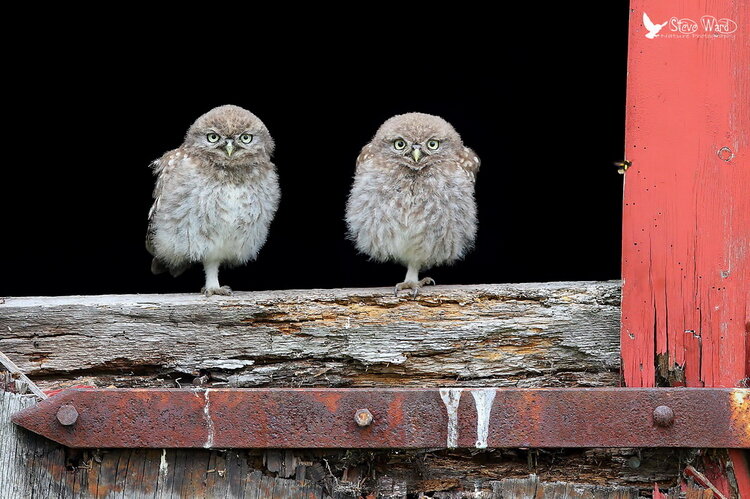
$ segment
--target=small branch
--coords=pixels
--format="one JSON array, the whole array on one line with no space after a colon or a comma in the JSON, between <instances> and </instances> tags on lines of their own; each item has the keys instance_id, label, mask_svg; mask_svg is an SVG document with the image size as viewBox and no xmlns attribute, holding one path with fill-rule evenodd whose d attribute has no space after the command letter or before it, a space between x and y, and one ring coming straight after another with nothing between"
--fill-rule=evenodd
<instances>
[{"instance_id":1,"label":"small branch","mask_svg":"<svg viewBox=\"0 0 750 499\"><path fill-rule=\"evenodd\" d=\"M711 490L715 494L718 499L727 499L711 482L707 477L692 466L688 465L684 470L684 474L693 478L698 484Z\"/></svg>"},{"instance_id":2,"label":"small branch","mask_svg":"<svg viewBox=\"0 0 750 499\"><path fill-rule=\"evenodd\" d=\"M3 353L0 351L0 362L11 374L15 378L17 378L26 383L31 392L42 400L48 398L46 394L17 367L14 362Z\"/></svg>"}]
</instances>

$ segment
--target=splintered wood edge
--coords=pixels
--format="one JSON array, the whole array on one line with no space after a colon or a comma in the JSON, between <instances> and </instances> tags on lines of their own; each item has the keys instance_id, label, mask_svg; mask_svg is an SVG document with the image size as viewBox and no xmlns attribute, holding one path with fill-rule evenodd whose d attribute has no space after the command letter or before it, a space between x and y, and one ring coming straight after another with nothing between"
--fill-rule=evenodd
<instances>
[{"instance_id":1,"label":"splintered wood edge","mask_svg":"<svg viewBox=\"0 0 750 499\"><path fill-rule=\"evenodd\" d=\"M403 291L399 297L395 297L393 287L375 288L342 288L324 289L320 288L283 290L245 291L235 290L232 296L217 295L206 297L200 293L130 294L6 297L0 298L0 310L12 307L22 308L79 305L102 306L135 304L146 306L150 304L181 305L215 303L260 303L272 301L298 302L311 301L326 301L344 298L373 298L389 302L429 300L442 297L449 298L482 295L545 297L567 292L575 292L595 295L615 292L618 304L621 283L618 279L607 281L567 281L531 283L453 285L428 286L421 289L419 297L415 300Z\"/></svg>"}]
</instances>

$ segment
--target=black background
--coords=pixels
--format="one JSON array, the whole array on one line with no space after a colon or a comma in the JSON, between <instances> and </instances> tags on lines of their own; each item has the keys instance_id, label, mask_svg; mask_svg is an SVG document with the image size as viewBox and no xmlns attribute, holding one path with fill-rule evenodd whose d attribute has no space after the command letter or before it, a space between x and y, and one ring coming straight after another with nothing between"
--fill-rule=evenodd
<instances>
[{"instance_id":1,"label":"black background","mask_svg":"<svg viewBox=\"0 0 750 499\"><path fill-rule=\"evenodd\" d=\"M40 26L34 36L43 37L43 50L28 49L21 40L7 60L6 146L2 193L2 296L113 293L198 292L204 280L199 266L176 279L149 273L150 258L143 243L153 184L149 162L180 143L187 128L198 116L215 106L231 102L251 110L265 122L277 144L275 158L283 196L268 239L256 262L220 273L220 281L236 290L390 286L403 279L405 270L398 265L368 262L345 238L344 207L358 152L387 117L414 110L439 115L451 122L483 160L476 188L480 223L475 249L461 263L428 271L439 284L615 279L619 277L622 178L611 163L623 157L627 31L627 2L600 2L595 12L538 6L539 13L518 7L478 27L469 22L487 13L449 19L431 31L425 19L445 12L418 12L416 25L405 19L387 25L341 31L336 22L229 39L219 36L192 36L200 24L185 25L156 40L149 35L157 26L46 31Z\"/></svg>"}]
</instances>

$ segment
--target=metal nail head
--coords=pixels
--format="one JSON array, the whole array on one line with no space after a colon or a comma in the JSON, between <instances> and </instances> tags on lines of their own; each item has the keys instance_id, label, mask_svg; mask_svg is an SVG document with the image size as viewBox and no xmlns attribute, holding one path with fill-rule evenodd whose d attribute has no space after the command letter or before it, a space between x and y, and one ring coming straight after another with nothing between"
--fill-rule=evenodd
<instances>
[{"instance_id":1,"label":"metal nail head","mask_svg":"<svg viewBox=\"0 0 750 499\"><path fill-rule=\"evenodd\" d=\"M365 408L366 409L360 409L356 411L355 416L355 420L357 424L361 427L365 427L370 425L373 420L373 416L369 410Z\"/></svg>"},{"instance_id":2,"label":"metal nail head","mask_svg":"<svg viewBox=\"0 0 750 499\"><path fill-rule=\"evenodd\" d=\"M654 423L658 426L663 427L667 427L671 426L674 422L674 412L670 407L666 406L659 406L654 409L653 415Z\"/></svg>"},{"instance_id":3,"label":"metal nail head","mask_svg":"<svg viewBox=\"0 0 750 499\"><path fill-rule=\"evenodd\" d=\"M58 421L65 426L71 426L76 422L79 415L75 407L71 404L66 404L61 406L57 412L56 416Z\"/></svg>"},{"instance_id":4,"label":"metal nail head","mask_svg":"<svg viewBox=\"0 0 750 499\"><path fill-rule=\"evenodd\" d=\"M732 150L728 147L725 146L720 148L717 152L717 156L722 160L726 162L727 162L731 161L734 157L735 156Z\"/></svg>"}]
</instances>

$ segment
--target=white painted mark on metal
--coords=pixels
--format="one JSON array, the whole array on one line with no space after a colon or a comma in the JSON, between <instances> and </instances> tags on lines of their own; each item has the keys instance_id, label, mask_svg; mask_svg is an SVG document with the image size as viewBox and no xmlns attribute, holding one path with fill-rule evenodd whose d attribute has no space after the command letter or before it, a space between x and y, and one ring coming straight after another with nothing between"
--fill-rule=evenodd
<instances>
[{"instance_id":1,"label":"white painted mark on metal","mask_svg":"<svg viewBox=\"0 0 750 499\"><path fill-rule=\"evenodd\" d=\"M439 391L442 399L446 407L448 416L447 447L450 448L456 448L458 443L458 409L462 391L462 388L440 388Z\"/></svg>"},{"instance_id":2,"label":"white painted mark on metal","mask_svg":"<svg viewBox=\"0 0 750 499\"><path fill-rule=\"evenodd\" d=\"M204 445L204 448L212 448L214 439L214 426L211 418L210 411L210 400L209 395L210 389L206 389L205 394L205 398L204 413L207 425L208 434L207 439Z\"/></svg>"},{"instance_id":3,"label":"white painted mark on metal","mask_svg":"<svg viewBox=\"0 0 750 499\"><path fill-rule=\"evenodd\" d=\"M475 448L487 448L488 433L489 427L490 417L492 406L496 393L494 388L480 389L472 390L471 393L475 402L477 413L477 440L475 444Z\"/></svg>"}]
</instances>

